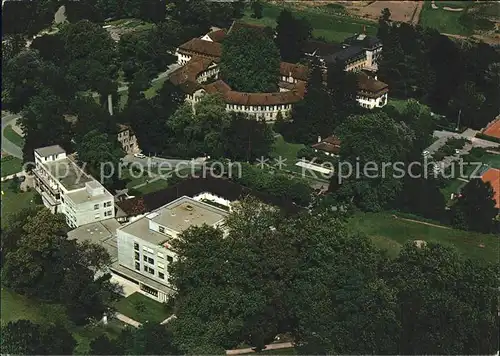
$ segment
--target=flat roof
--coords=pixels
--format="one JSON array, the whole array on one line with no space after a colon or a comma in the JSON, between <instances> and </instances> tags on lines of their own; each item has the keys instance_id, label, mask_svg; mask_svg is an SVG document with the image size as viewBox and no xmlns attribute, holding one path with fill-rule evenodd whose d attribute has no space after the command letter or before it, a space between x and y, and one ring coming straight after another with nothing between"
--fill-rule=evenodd
<instances>
[{"instance_id":1,"label":"flat roof","mask_svg":"<svg viewBox=\"0 0 500 356\"><path fill-rule=\"evenodd\" d=\"M69 158L65 158L55 161L42 163L48 169L52 176L58 180L67 190L72 190L81 188L85 187L85 183L95 180L87 175Z\"/></svg>"},{"instance_id":2,"label":"flat roof","mask_svg":"<svg viewBox=\"0 0 500 356\"><path fill-rule=\"evenodd\" d=\"M43 147L35 149L35 152L42 157L47 157L53 155L62 154L60 153L65 153L65 151L61 146L57 145L53 145L51 146Z\"/></svg>"},{"instance_id":3,"label":"flat roof","mask_svg":"<svg viewBox=\"0 0 500 356\"><path fill-rule=\"evenodd\" d=\"M113 199L113 195L110 193L105 189L103 194L99 194L94 196L88 193L87 189L81 189L81 190L70 192L66 194L75 204L86 203L84 202L101 201L104 197L108 195L109 199ZM98 184L100 183L96 182L94 182Z\"/></svg>"},{"instance_id":4,"label":"flat roof","mask_svg":"<svg viewBox=\"0 0 500 356\"><path fill-rule=\"evenodd\" d=\"M118 255L117 246L116 229L120 227L120 225L114 218L92 223L81 226L68 232L68 239L75 239L80 242L87 241L103 246L110 255L112 261L116 261Z\"/></svg>"},{"instance_id":5,"label":"flat roof","mask_svg":"<svg viewBox=\"0 0 500 356\"><path fill-rule=\"evenodd\" d=\"M228 214L228 212L206 203L195 200L187 196L183 196L163 206L140 218L122 226L119 230L140 238L155 245L159 245L169 240L169 236L149 229L149 220L174 231L180 233L192 226L200 226L204 224L212 226L222 221Z\"/></svg>"},{"instance_id":6,"label":"flat roof","mask_svg":"<svg viewBox=\"0 0 500 356\"><path fill-rule=\"evenodd\" d=\"M122 226L120 230L127 233L140 238L155 245L159 245L167 240L168 240L168 236L155 231L149 229L149 219L145 216L140 218Z\"/></svg>"},{"instance_id":7,"label":"flat roof","mask_svg":"<svg viewBox=\"0 0 500 356\"><path fill-rule=\"evenodd\" d=\"M164 206L156 211L157 215L151 218L151 220L161 225L180 233L192 226L199 226L206 224L209 226L213 226L217 223L221 222L227 216L227 212L223 210L202 202L197 201L187 196L183 196Z\"/></svg>"}]
</instances>

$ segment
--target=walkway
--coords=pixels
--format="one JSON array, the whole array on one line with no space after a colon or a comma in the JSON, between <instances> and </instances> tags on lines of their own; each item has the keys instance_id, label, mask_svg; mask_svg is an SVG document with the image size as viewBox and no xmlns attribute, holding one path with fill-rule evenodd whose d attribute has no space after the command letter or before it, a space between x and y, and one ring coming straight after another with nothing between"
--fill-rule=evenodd
<instances>
[{"instance_id":1,"label":"walkway","mask_svg":"<svg viewBox=\"0 0 500 356\"><path fill-rule=\"evenodd\" d=\"M273 350L291 348L293 348L293 344L291 342L288 342L284 343L280 343L270 344L266 345L264 351ZM250 348L243 348L245 349L240 349L226 350L226 355L234 355L247 354L256 352L254 349Z\"/></svg>"},{"instance_id":2,"label":"walkway","mask_svg":"<svg viewBox=\"0 0 500 356\"><path fill-rule=\"evenodd\" d=\"M138 328L138 326L139 328L142 324L122 314L118 312L116 312L115 315L117 319L125 323Z\"/></svg>"},{"instance_id":3,"label":"walkway","mask_svg":"<svg viewBox=\"0 0 500 356\"><path fill-rule=\"evenodd\" d=\"M23 155L22 148L18 146L12 142L7 139L3 134L5 127L10 126L14 121L20 117L20 115L12 114L8 112L2 111L2 115L1 119L2 123L1 125L2 135L1 150L17 158L22 159Z\"/></svg>"},{"instance_id":4,"label":"walkway","mask_svg":"<svg viewBox=\"0 0 500 356\"><path fill-rule=\"evenodd\" d=\"M395 218L395 219L407 221L421 224L439 228L451 230L451 228L449 227L435 224L417 220L405 218L402 218L395 215L392 216Z\"/></svg>"}]
</instances>

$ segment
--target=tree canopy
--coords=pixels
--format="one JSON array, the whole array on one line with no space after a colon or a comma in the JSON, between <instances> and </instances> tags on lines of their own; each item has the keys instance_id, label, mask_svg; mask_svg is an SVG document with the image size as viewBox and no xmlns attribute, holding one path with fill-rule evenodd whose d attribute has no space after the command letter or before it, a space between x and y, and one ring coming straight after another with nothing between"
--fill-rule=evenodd
<instances>
[{"instance_id":1,"label":"tree canopy","mask_svg":"<svg viewBox=\"0 0 500 356\"><path fill-rule=\"evenodd\" d=\"M220 65L220 76L233 90L245 92L273 92L277 91L277 84L279 79L280 61L280 57L279 52L271 36L267 31L244 28L238 28L227 36L222 44L222 53Z\"/></svg>"}]
</instances>

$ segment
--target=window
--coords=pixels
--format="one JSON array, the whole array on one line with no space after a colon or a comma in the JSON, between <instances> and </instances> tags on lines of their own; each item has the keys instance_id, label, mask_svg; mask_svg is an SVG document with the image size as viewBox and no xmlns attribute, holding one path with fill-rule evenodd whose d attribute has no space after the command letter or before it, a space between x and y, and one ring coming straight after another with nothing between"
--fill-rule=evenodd
<instances>
[{"instance_id":1,"label":"window","mask_svg":"<svg viewBox=\"0 0 500 356\"><path fill-rule=\"evenodd\" d=\"M163 263L158 263L157 266L158 264L158 268L162 268L163 269L165 267Z\"/></svg>"},{"instance_id":2,"label":"window","mask_svg":"<svg viewBox=\"0 0 500 356\"><path fill-rule=\"evenodd\" d=\"M140 271L140 263L139 262L135 262L135 269L138 271Z\"/></svg>"},{"instance_id":3,"label":"window","mask_svg":"<svg viewBox=\"0 0 500 356\"><path fill-rule=\"evenodd\" d=\"M162 259L164 258L164 254L159 252L158 251L157 256Z\"/></svg>"},{"instance_id":4,"label":"window","mask_svg":"<svg viewBox=\"0 0 500 356\"><path fill-rule=\"evenodd\" d=\"M148 262L148 257L144 255L143 258L144 261L147 262Z\"/></svg>"},{"instance_id":5,"label":"window","mask_svg":"<svg viewBox=\"0 0 500 356\"><path fill-rule=\"evenodd\" d=\"M173 257L169 256L167 256L167 260L169 263L173 262Z\"/></svg>"},{"instance_id":6,"label":"window","mask_svg":"<svg viewBox=\"0 0 500 356\"><path fill-rule=\"evenodd\" d=\"M153 276L155 272L153 268L147 267L146 268L148 273L153 274Z\"/></svg>"},{"instance_id":7,"label":"window","mask_svg":"<svg viewBox=\"0 0 500 356\"><path fill-rule=\"evenodd\" d=\"M95 219L99 219L100 218L100 214L95 214Z\"/></svg>"},{"instance_id":8,"label":"window","mask_svg":"<svg viewBox=\"0 0 500 356\"><path fill-rule=\"evenodd\" d=\"M94 210L98 210L99 208L99 204L95 204L94 206Z\"/></svg>"},{"instance_id":9,"label":"window","mask_svg":"<svg viewBox=\"0 0 500 356\"><path fill-rule=\"evenodd\" d=\"M159 278L164 279L165 279L164 273L159 272L158 274Z\"/></svg>"},{"instance_id":10,"label":"window","mask_svg":"<svg viewBox=\"0 0 500 356\"><path fill-rule=\"evenodd\" d=\"M140 256L139 252L136 251L135 254L135 260L140 261Z\"/></svg>"},{"instance_id":11,"label":"window","mask_svg":"<svg viewBox=\"0 0 500 356\"><path fill-rule=\"evenodd\" d=\"M109 207L113 204L111 203L113 202L109 201L104 203L104 207Z\"/></svg>"},{"instance_id":12,"label":"window","mask_svg":"<svg viewBox=\"0 0 500 356\"><path fill-rule=\"evenodd\" d=\"M165 228L161 226L159 226L159 232L161 233L165 233Z\"/></svg>"},{"instance_id":13,"label":"window","mask_svg":"<svg viewBox=\"0 0 500 356\"><path fill-rule=\"evenodd\" d=\"M148 268L145 264L143 267L144 272L145 271L149 270L148 269Z\"/></svg>"},{"instance_id":14,"label":"window","mask_svg":"<svg viewBox=\"0 0 500 356\"><path fill-rule=\"evenodd\" d=\"M104 214L104 216L111 216L112 215L112 211L110 209L108 212L107 210Z\"/></svg>"},{"instance_id":15,"label":"window","mask_svg":"<svg viewBox=\"0 0 500 356\"><path fill-rule=\"evenodd\" d=\"M148 256L147 261L149 264L154 264L154 259L149 257Z\"/></svg>"},{"instance_id":16,"label":"window","mask_svg":"<svg viewBox=\"0 0 500 356\"><path fill-rule=\"evenodd\" d=\"M138 250L137 251L139 250L139 244L138 243L134 243L134 250Z\"/></svg>"}]
</instances>

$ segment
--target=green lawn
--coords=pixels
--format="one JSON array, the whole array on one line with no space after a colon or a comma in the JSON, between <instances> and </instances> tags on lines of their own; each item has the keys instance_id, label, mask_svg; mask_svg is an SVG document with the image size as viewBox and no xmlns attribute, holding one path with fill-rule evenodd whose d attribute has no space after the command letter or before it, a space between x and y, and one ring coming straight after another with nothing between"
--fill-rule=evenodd
<instances>
[{"instance_id":1,"label":"green lawn","mask_svg":"<svg viewBox=\"0 0 500 356\"><path fill-rule=\"evenodd\" d=\"M298 161L297 156L297 152L306 146L303 144L297 144L286 142L281 135L276 138L271 155L271 159L277 159L280 157L285 160L286 165L286 169L293 170L294 167L296 167L295 164Z\"/></svg>"},{"instance_id":2,"label":"green lawn","mask_svg":"<svg viewBox=\"0 0 500 356\"><path fill-rule=\"evenodd\" d=\"M13 129L11 125L9 125L4 128L3 135L10 141L16 145L22 148L24 145L24 138L16 132Z\"/></svg>"},{"instance_id":3,"label":"green lawn","mask_svg":"<svg viewBox=\"0 0 500 356\"><path fill-rule=\"evenodd\" d=\"M7 221L9 215L22 209L35 204L33 200L36 193L35 191L14 193L9 186L10 182L1 182L1 189L2 193L1 198L2 220L1 225L3 229L6 225Z\"/></svg>"},{"instance_id":4,"label":"green lawn","mask_svg":"<svg viewBox=\"0 0 500 356\"><path fill-rule=\"evenodd\" d=\"M163 84L167 79L167 77L163 77L158 80L153 82L152 85L152 87L145 91L144 92L145 97L148 99L149 99L155 96L160 89L162 88Z\"/></svg>"},{"instance_id":5,"label":"green lawn","mask_svg":"<svg viewBox=\"0 0 500 356\"><path fill-rule=\"evenodd\" d=\"M158 302L138 292L135 292L129 296L118 301L115 306L117 311L141 323L150 322L159 323L172 315L171 311L167 309L166 305ZM143 310L138 309L138 305L143 305Z\"/></svg>"},{"instance_id":6,"label":"green lawn","mask_svg":"<svg viewBox=\"0 0 500 356\"><path fill-rule=\"evenodd\" d=\"M335 13L331 11L319 11L313 8L309 9L304 9L298 10L288 5L277 5L266 2L264 6L262 19L256 19L251 16L253 12L250 8L246 9L243 21L250 23L259 24L274 27L276 26L276 19L283 8L288 8L296 17L304 17L309 20L313 28L313 36L317 38L322 37L330 41L341 42L348 37L363 31L363 26L366 26L366 34L375 35L377 30L376 24L369 21Z\"/></svg>"},{"instance_id":7,"label":"green lawn","mask_svg":"<svg viewBox=\"0 0 500 356\"><path fill-rule=\"evenodd\" d=\"M1 159L1 169L0 167L1 173L1 177L3 177L11 175L20 172L22 169L22 160L12 156L8 156Z\"/></svg>"},{"instance_id":8,"label":"green lawn","mask_svg":"<svg viewBox=\"0 0 500 356\"><path fill-rule=\"evenodd\" d=\"M405 108L408 101L409 100L403 99L388 98L388 106L393 106L397 111L402 112L404 108Z\"/></svg>"},{"instance_id":9,"label":"green lawn","mask_svg":"<svg viewBox=\"0 0 500 356\"><path fill-rule=\"evenodd\" d=\"M350 225L370 236L375 244L380 248L387 249L390 255L395 256L398 252L402 245L408 241L419 240L438 242L446 245L453 246L466 257L494 262L498 260L500 250L497 236L451 229L446 229L413 222L396 219L389 213L359 213L350 219ZM479 244L484 244L484 248L480 247Z\"/></svg>"},{"instance_id":10,"label":"green lawn","mask_svg":"<svg viewBox=\"0 0 500 356\"><path fill-rule=\"evenodd\" d=\"M256 353L258 354L275 355L297 355L297 350L296 352L295 348L284 348L282 349L268 350L264 350L260 352Z\"/></svg>"},{"instance_id":11,"label":"green lawn","mask_svg":"<svg viewBox=\"0 0 500 356\"><path fill-rule=\"evenodd\" d=\"M51 323L64 325L73 335L77 343L75 354L88 354L90 341L103 333L112 338L116 337L124 327L125 325L119 321L114 319L110 320L108 325L84 326L76 326L69 321L63 306L56 304L45 303L27 298L12 291L5 287L1 287L1 301L2 305L1 312L1 321L2 325L14 320L26 319L39 324L46 325Z\"/></svg>"},{"instance_id":12,"label":"green lawn","mask_svg":"<svg viewBox=\"0 0 500 356\"><path fill-rule=\"evenodd\" d=\"M456 12L443 10L442 7L446 6L451 7L464 7L470 2L466 1L461 2L459 1L436 1L436 4L440 9L432 9L431 1L425 1L420 17L419 23L424 27L430 27L435 29L442 33L461 35L465 36L469 36L473 34L473 29L464 26L458 21L463 12Z\"/></svg>"}]
</instances>

